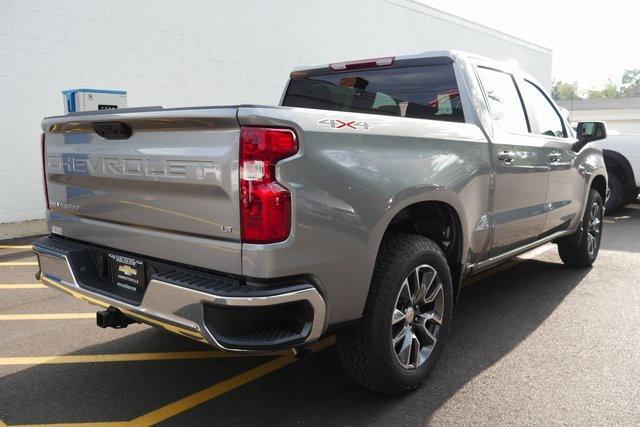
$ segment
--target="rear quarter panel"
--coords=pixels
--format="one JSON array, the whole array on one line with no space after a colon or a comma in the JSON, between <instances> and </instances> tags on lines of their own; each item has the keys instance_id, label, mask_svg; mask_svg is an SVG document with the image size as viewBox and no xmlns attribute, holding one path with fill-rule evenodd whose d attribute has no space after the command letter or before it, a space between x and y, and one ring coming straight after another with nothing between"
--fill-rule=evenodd
<instances>
[{"instance_id":1,"label":"rear quarter panel","mask_svg":"<svg viewBox=\"0 0 640 427\"><path fill-rule=\"evenodd\" d=\"M243 275L264 278L309 273L316 278L328 302L328 324L346 321L360 316L365 303L380 242L387 226L395 214L407 206L417 202L433 200L447 203L458 211L465 238L463 260L472 262L485 256L489 243L490 175L489 146L482 132L476 125L309 109L280 107L276 108L240 108L238 118L241 125L281 126L294 128L301 142L298 155L277 163L278 180L290 189L294 205L292 234L287 241L273 245L243 245L242 254ZM366 121L370 129L332 128L318 122L326 119Z\"/></svg>"}]
</instances>

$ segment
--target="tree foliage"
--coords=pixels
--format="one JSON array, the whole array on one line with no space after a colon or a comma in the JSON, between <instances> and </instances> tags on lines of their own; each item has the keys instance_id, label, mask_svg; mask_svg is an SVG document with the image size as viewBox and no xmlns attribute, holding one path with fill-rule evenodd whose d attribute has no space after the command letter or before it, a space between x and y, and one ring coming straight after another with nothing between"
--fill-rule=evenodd
<instances>
[{"instance_id":1,"label":"tree foliage","mask_svg":"<svg viewBox=\"0 0 640 427\"><path fill-rule=\"evenodd\" d=\"M564 82L560 80L552 82L552 97L556 100L584 99L585 97L589 99L601 99L627 97L640 97L640 69L628 69L624 71L621 82L619 86L609 79L601 88L591 88L582 94L587 96L580 97L578 87L576 82L570 83Z\"/></svg>"},{"instance_id":2,"label":"tree foliage","mask_svg":"<svg viewBox=\"0 0 640 427\"><path fill-rule=\"evenodd\" d=\"M622 96L629 97L640 97L640 69L634 69L630 70L625 70L623 74L621 92Z\"/></svg>"},{"instance_id":3,"label":"tree foliage","mask_svg":"<svg viewBox=\"0 0 640 427\"><path fill-rule=\"evenodd\" d=\"M582 99L577 93L577 82L569 83L559 80L553 82L552 87L552 95L553 99L557 100L561 100Z\"/></svg>"},{"instance_id":4,"label":"tree foliage","mask_svg":"<svg viewBox=\"0 0 640 427\"><path fill-rule=\"evenodd\" d=\"M589 99L596 99L613 98L620 97L620 92L617 86L610 80L600 89L590 89L586 92Z\"/></svg>"}]
</instances>

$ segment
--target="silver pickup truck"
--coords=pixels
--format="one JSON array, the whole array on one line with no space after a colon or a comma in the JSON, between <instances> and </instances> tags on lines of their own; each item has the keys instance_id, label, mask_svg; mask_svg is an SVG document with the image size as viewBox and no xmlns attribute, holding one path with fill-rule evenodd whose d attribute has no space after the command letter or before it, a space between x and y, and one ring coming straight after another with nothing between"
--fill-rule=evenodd
<instances>
[{"instance_id":1,"label":"silver pickup truck","mask_svg":"<svg viewBox=\"0 0 640 427\"><path fill-rule=\"evenodd\" d=\"M251 105L165 109L160 107L71 114L43 119L42 147L49 235L33 243L40 264L39 281L99 307L98 326L119 328L135 321L153 325L225 350L262 352L292 348L300 350L325 335L337 333L338 351L347 374L359 383L383 393L400 394L418 386L434 367L440 355L463 279L547 242L557 242L562 260L571 267L591 266L599 251L607 176L601 150L591 143L607 136L603 122L580 123L577 136L540 85L527 75L485 58L457 52L445 51L300 68L292 72L279 106Z\"/></svg>"}]
</instances>

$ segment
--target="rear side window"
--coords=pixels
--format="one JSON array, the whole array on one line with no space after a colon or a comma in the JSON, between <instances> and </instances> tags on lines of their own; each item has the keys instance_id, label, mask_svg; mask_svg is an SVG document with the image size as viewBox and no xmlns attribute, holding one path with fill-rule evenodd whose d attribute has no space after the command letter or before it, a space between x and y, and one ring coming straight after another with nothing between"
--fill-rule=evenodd
<instances>
[{"instance_id":1,"label":"rear side window","mask_svg":"<svg viewBox=\"0 0 640 427\"><path fill-rule=\"evenodd\" d=\"M481 82L486 95L490 112L494 120L499 123L501 127L508 131L516 133L527 134L528 128L525 114L521 100L514 80L511 74L488 68L479 67L478 70Z\"/></svg>"},{"instance_id":2,"label":"rear side window","mask_svg":"<svg viewBox=\"0 0 640 427\"><path fill-rule=\"evenodd\" d=\"M523 97L525 101L531 124L531 131L532 133L558 137L566 137L564 127L560 116L548 99L539 88L526 80L521 86Z\"/></svg>"},{"instance_id":3,"label":"rear side window","mask_svg":"<svg viewBox=\"0 0 640 427\"><path fill-rule=\"evenodd\" d=\"M325 74L292 78L286 92L283 102L285 106L365 113L414 118L459 122L464 122L464 114L452 65L448 63L422 66L399 68L370 69L345 72L329 72Z\"/></svg>"}]
</instances>

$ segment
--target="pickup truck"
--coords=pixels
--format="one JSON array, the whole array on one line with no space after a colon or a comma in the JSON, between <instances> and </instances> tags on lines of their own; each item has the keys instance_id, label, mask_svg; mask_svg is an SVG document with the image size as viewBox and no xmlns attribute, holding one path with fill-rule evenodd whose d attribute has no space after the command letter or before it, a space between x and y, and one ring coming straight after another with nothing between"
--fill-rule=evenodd
<instances>
[{"instance_id":1,"label":"pickup truck","mask_svg":"<svg viewBox=\"0 0 640 427\"><path fill-rule=\"evenodd\" d=\"M615 135L609 134L606 139L601 142L605 162L607 169L609 179L608 183L610 191L610 196L606 203L606 214L615 213L619 208L637 201L638 199L640 187L640 135Z\"/></svg>"},{"instance_id":2,"label":"pickup truck","mask_svg":"<svg viewBox=\"0 0 640 427\"><path fill-rule=\"evenodd\" d=\"M607 136L603 122L580 123L577 136L542 87L532 78L499 62L460 52L440 51L421 54L336 63L293 70L279 106L247 105L165 109L160 107L71 114L43 119L42 149L49 235L33 242L40 266L37 277L44 284L101 307L97 320L99 326L120 328L134 322L150 324L227 351L258 352L292 349L303 355L306 345L335 332L344 371L356 382L382 393L401 394L418 386L433 369L441 353L463 279L548 242L557 242L562 260L571 267L590 267L598 254L608 179L601 150L592 142Z\"/></svg>"}]
</instances>

